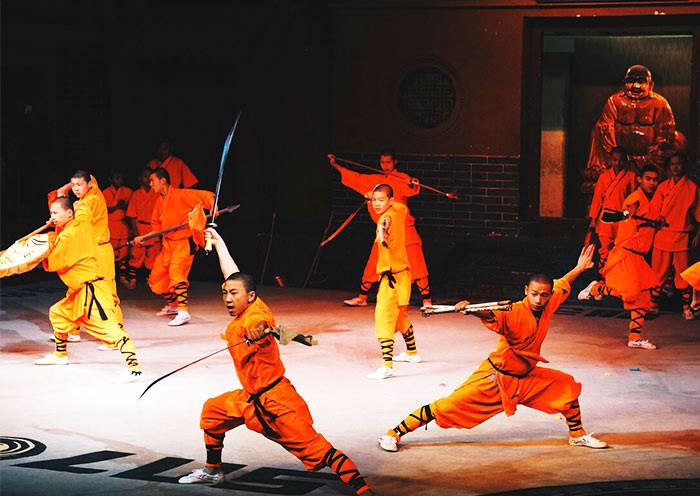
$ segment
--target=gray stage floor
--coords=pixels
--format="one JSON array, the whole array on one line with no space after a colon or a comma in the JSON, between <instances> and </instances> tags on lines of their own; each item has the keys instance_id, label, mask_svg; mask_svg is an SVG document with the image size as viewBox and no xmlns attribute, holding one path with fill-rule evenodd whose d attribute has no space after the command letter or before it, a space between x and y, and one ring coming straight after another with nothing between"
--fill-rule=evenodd
<instances>
[{"instance_id":1,"label":"gray stage floor","mask_svg":"<svg viewBox=\"0 0 700 496\"><path fill-rule=\"evenodd\" d=\"M521 407L512 418L501 414L472 430L442 430L433 424L404 438L400 453L381 452L375 438L415 408L447 394L460 384L493 348L497 339L474 318L452 315L422 319L416 308L411 310L423 364L395 364L396 378L379 382L368 381L364 376L379 365L379 350L373 335L373 308L347 308L339 303L348 295L330 291L266 288L259 290L281 323L318 338L320 346L309 348L293 343L281 349L288 376L311 407L317 429L354 459L378 495L468 495L517 491L521 494L652 494L700 494L700 322L684 322L679 314L665 313L647 325L647 336L660 347L655 351L626 349L626 321L619 309L578 305L574 299L555 317L542 353L553 367L573 374L583 385L581 402L585 427L612 445L608 450L596 450L568 447L564 419ZM136 399L148 383L166 372L224 346L219 337L229 318L220 300L218 283L195 283L191 292L192 323L178 328L167 327L167 319L154 316L162 303L142 288L122 294L127 327L137 345L146 377L141 384L111 385L109 379L124 369L118 353L97 351L97 342L84 335L83 342L69 346L71 365L36 367L31 361L52 350L47 308L63 294L59 281L2 289L0 317L2 431L0 465L0 494L4 495L211 494L350 494L329 473L307 474L295 458L263 437L239 427L227 436L224 458L230 471L227 484L219 488L182 486L172 482L203 462L204 451L198 422L202 403L208 398L239 386L229 355L224 352L158 383L140 402Z\"/></svg>"}]
</instances>

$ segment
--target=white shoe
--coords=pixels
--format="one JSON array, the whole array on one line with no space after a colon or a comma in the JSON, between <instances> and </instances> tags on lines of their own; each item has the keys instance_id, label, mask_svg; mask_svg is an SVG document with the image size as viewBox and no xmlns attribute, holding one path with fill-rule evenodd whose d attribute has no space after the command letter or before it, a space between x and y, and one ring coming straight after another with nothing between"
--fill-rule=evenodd
<instances>
[{"instance_id":1,"label":"white shoe","mask_svg":"<svg viewBox=\"0 0 700 496\"><path fill-rule=\"evenodd\" d=\"M179 326L184 324L190 321L191 317L187 310L180 310L172 320L168 322L168 326Z\"/></svg>"},{"instance_id":2,"label":"white shoe","mask_svg":"<svg viewBox=\"0 0 700 496\"><path fill-rule=\"evenodd\" d=\"M367 375L367 378L373 380L380 380L389 378L393 377L393 369L385 366L381 366L375 371Z\"/></svg>"},{"instance_id":3,"label":"white shoe","mask_svg":"<svg viewBox=\"0 0 700 496\"><path fill-rule=\"evenodd\" d=\"M102 351L118 351L118 348L115 346L110 346L106 344L102 343L104 344L100 344L97 348L97 350Z\"/></svg>"},{"instance_id":4,"label":"white shoe","mask_svg":"<svg viewBox=\"0 0 700 496\"><path fill-rule=\"evenodd\" d=\"M35 360L34 363L36 365L68 365L69 363L67 356L59 357L52 353L44 356L43 358Z\"/></svg>"},{"instance_id":5,"label":"white shoe","mask_svg":"<svg viewBox=\"0 0 700 496\"><path fill-rule=\"evenodd\" d=\"M402 362L419 363L422 361L420 357L417 353L412 355L409 354L405 352L402 352L398 355L393 357L393 361L396 362Z\"/></svg>"},{"instance_id":6,"label":"white shoe","mask_svg":"<svg viewBox=\"0 0 700 496\"><path fill-rule=\"evenodd\" d=\"M122 372L110 381L113 384L124 384L136 382L140 382L143 378L143 373L140 371L135 371L127 370Z\"/></svg>"},{"instance_id":7,"label":"white shoe","mask_svg":"<svg viewBox=\"0 0 700 496\"><path fill-rule=\"evenodd\" d=\"M217 485L224 482L225 477L222 471L217 472L214 474L209 474L202 469L195 469L194 471L178 480L178 483L183 484L196 484L200 483L213 485Z\"/></svg>"},{"instance_id":8,"label":"white shoe","mask_svg":"<svg viewBox=\"0 0 700 496\"><path fill-rule=\"evenodd\" d=\"M77 342L81 342L81 338L80 335L68 334L67 342L75 343ZM54 342L56 341L55 336L56 335L49 337L49 341Z\"/></svg>"},{"instance_id":9,"label":"white shoe","mask_svg":"<svg viewBox=\"0 0 700 496\"><path fill-rule=\"evenodd\" d=\"M378 442L381 449L385 451L392 452L398 452L398 440L393 436L387 435L383 435L378 438Z\"/></svg>"},{"instance_id":10,"label":"white shoe","mask_svg":"<svg viewBox=\"0 0 700 496\"><path fill-rule=\"evenodd\" d=\"M578 446L587 447L595 449L601 449L609 447L607 443L596 438L591 433L580 437L569 437L569 445L574 446Z\"/></svg>"},{"instance_id":11,"label":"white shoe","mask_svg":"<svg viewBox=\"0 0 700 496\"><path fill-rule=\"evenodd\" d=\"M174 315L178 313L178 311L177 306L165 305L160 311L155 314L158 316L165 316Z\"/></svg>"},{"instance_id":12,"label":"white shoe","mask_svg":"<svg viewBox=\"0 0 700 496\"><path fill-rule=\"evenodd\" d=\"M588 286L579 292L577 296L578 300L590 300L593 296L591 295L591 291L593 287L598 281L594 280L590 282Z\"/></svg>"},{"instance_id":13,"label":"white shoe","mask_svg":"<svg viewBox=\"0 0 700 496\"><path fill-rule=\"evenodd\" d=\"M628 347L632 348L636 348L648 350L654 350L658 348L652 343L647 340L637 339L638 340L628 341Z\"/></svg>"},{"instance_id":14,"label":"white shoe","mask_svg":"<svg viewBox=\"0 0 700 496\"><path fill-rule=\"evenodd\" d=\"M368 305L366 299L361 298L357 295L356 297L349 299L343 301L344 304L348 306L366 306Z\"/></svg>"}]
</instances>

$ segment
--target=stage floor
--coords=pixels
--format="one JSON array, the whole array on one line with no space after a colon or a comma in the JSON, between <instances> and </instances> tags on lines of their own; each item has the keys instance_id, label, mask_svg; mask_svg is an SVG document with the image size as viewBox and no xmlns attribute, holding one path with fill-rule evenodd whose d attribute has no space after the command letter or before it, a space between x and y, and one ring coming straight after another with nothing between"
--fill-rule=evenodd
<instances>
[{"instance_id":1,"label":"stage floor","mask_svg":"<svg viewBox=\"0 0 700 496\"><path fill-rule=\"evenodd\" d=\"M318 431L353 458L377 495L568 494L700 494L700 322L685 322L679 314L664 313L646 326L646 336L660 347L655 351L627 349L625 313L612 306L581 306L573 299L555 316L542 352L552 367L572 374L584 386L581 398L584 426L612 446L607 450L568 447L564 419L522 407L511 418L501 414L472 430L442 430L434 424L406 436L398 453L382 452L375 439L415 408L447 394L464 381L494 347L498 337L484 328L477 319L454 314L423 319L415 308L410 311L423 364L395 363L396 378L375 382L364 377L380 364L379 348L373 335L373 307L349 308L340 304L349 294L330 291L264 287L258 292L276 314L277 322L318 338L320 345L310 348L294 343L280 349L288 377L308 403ZM168 327L166 318L154 316L163 303L141 287L131 292L121 289L127 329L136 343L145 376L142 382L124 385L109 384L110 378L125 369L119 353L97 351L97 343L84 333L82 342L69 345L70 366L33 366L32 361L53 349L47 307L62 297L63 289L58 281L2 289L0 317L2 400L0 491L2 495L76 495L243 494L322 495L351 493L326 470L309 475L291 454L257 434L240 427L227 435L224 456L229 472L225 487L178 486L176 479L202 463L205 455L198 419L204 400L240 386L228 354L223 352L157 383L140 402L136 397L157 377L225 345L218 337L230 320L220 299L218 283L194 283L191 292L191 322L179 328ZM404 348L399 338L397 353Z\"/></svg>"}]
</instances>

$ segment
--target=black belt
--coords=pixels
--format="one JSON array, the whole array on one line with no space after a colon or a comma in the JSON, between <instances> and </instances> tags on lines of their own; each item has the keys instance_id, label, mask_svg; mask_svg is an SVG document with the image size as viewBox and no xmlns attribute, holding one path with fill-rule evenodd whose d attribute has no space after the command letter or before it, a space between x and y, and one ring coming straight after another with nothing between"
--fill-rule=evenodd
<instances>
[{"instance_id":1,"label":"black belt","mask_svg":"<svg viewBox=\"0 0 700 496\"><path fill-rule=\"evenodd\" d=\"M136 222L140 224L151 225L151 222L139 220Z\"/></svg>"},{"instance_id":2,"label":"black belt","mask_svg":"<svg viewBox=\"0 0 700 496\"><path fill-rule=\"evenodd\" d=\"M94 282L104 278L96 278L98 279L91 280L84 283L87 289L85 296L84 306L88 306L87 318L90 318L93 305L96 305L100 316L103 321L109 320L102 306L97 298L95 294ZM90 297L89 305L88 302L88 297Z\"/></svg>"},{"instance_id":3,"label":"black belt","mask_svg":"<svg viewBox=\"0 0 700 496\"><path fill-rule=\"evenodd\" d=\"M388 279L388 283L390 288L393 289L395 288L396 279L391 271L386 271L381 274L380 281L381 283L381 279L385 277Z\"/></svg>"},{"instance_id":4,"label":"black belt","mask_svg":"<svg viewBox=\"0 0 700 496\"><path fill-rule=\"evenodd\" d=\"M246 403L253 403L255 415L267 435L273 438L279 438L281 435L274 431L264 418L267 417L272 420L276 419L277 415L265 409L260 400L261 395L269 391L281 382L283 376L279 377L279 378L255 393L251 393Z\"/></svg>"},{"instance_id":5,"label":"black belt","mask_svg":"<svg viewBox=\"0 0 700 496\"><path fill-rule=\"evenodd\" d=\"M639 252L628 248L623 248L626 250L632 253L639 255L643 257L646 256L646 253Z\"/></svg>"},{"instance_id":6,"label":"black belt","mask_svg":"<svg viewBox=\"0 0 700 496\"><path fill-rule=\"evenodd\" d=\"M493 368L498 372L504 375L510 376L518 378L523 378L527 377L528 373L524 374L517 374L503 370L498 367L494 364L490 358L487 358L488 361Z\"/></svg>"}]
</instances>

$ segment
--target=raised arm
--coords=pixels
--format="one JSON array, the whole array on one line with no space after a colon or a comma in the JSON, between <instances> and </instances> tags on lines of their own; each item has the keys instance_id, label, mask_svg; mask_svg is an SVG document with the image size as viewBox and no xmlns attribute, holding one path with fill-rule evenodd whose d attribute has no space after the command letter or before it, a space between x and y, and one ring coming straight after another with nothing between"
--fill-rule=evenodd
<instances>
[{"instance_id":1,"label":"raised arm","mask_svg":"<svg viewBox=\"0 0 700 496\"><path fill-rule=\"evenodd\" d=\"M205 239L211 239L213 248L215 247L223 277L225 279L232 274L240 270L230 254L226 244L222 238L216 230L212 228L207 228L205 231Z\"/></svg>"},{"instance_id":2,"label":"raised arm","mask_svg":"<svg viewBox=\"0 0 700 496\"><path fill-rule=\"evenodd\" d=\"M595 249L595 245L588 245L582 249L577 262L575 266L566 274L561 278L566 280L571 285L580 274L593 267L593 254Z\"/></svg>"}]
</instances>

